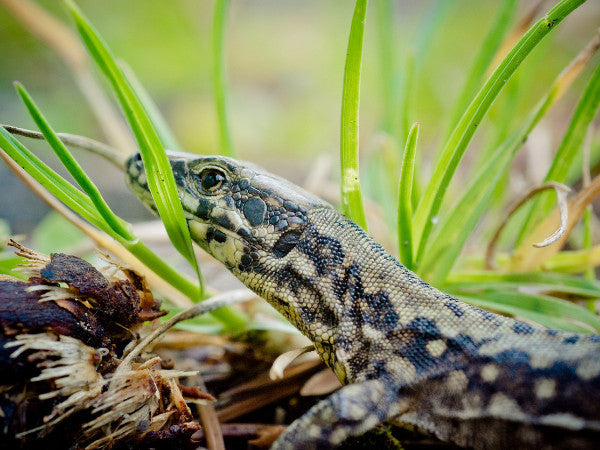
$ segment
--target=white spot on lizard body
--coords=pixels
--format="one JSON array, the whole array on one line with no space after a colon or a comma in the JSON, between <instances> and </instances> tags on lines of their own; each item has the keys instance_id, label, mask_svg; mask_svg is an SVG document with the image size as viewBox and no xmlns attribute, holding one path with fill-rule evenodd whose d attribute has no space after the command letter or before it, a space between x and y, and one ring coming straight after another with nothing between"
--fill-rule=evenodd
<instances>
[{"instance_id":1,"label":"white spot on lizard body","mask_svg":"<svg viewBox=\"0 0 600 450\"><path fill-rule=\"evenodd\" d=\"M447 378L447 383L448 389L457 392L462 392L466 390L469 381L467 375L461 370L455 370L450 373Z\"/></svg>"},{"instance_id":2,"label":"white spot on lizard body","mask_svg":"<svg viewBox=\"0 0 600 450\"><path fill-rule=\"evenodd\" d=\"M552 398L555 394L556 385L556 381L551 379L541 379L536 381L535 386L535 394L538 398L543 399L547 399Z\"/></svg>"},{"instance_id":3,"label":"white spot on lizard body","mask_svg":"<svg viewBox=\"0 0 600 450\"><path fill-rule=\"evenodd\" d=\"M497 377L499 373L499 369L498 368L495 364L491 363L486 365L481 369L481 377L483 381L488 382L494 382Z\"/></svg>"},{"instance_id":4,"label":"white spot on lizard body","mask_svg":"<svg viewBox=\"0 0 600 450\"><path fill-rule=\"evenodd\" d=\"M426 346L428 352L434 357L438 357L443 354L447 347L445 343L442 339L436 339L438 340L433 340L428 342Z\"/></svg>"},{"instance_id":5,"label":"white spot on lizard body","mask_svg":"<svg viewBox=\"0 0 600 450\"><path fill-rule=\"evenodd\" d=\"M512 420L521 420L523 421L527 419L527 415L522 411L516 400L502 393L495 393L489 402L488 409L491 414L498 417L509 418Z\"/></svg>"},{"instance_id":6,"label":"white spot on lizard body","mask_svg":"<svg viewBox=\"0 0 600 450\"><path fill-rule=\"evenodd\" d=\"M598 376L600 373L600 361L596 358L588 358L581 363L577 369L576 374L584 380L588 380Z\"/></svg>"}]
</instances>

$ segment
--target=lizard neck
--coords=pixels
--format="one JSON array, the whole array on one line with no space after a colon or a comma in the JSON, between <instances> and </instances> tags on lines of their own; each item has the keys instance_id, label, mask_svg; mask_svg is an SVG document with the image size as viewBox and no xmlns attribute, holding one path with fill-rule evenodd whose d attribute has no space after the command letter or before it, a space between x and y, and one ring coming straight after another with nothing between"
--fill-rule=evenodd
<instances>
[{"instance_id":1,"label":"lizard neck","mask_svg":"<svg viewBox=\"0 0 600 450\"><path fill-rule=\"evenodd\" d=\"M464 351L470 351L470 342L479 342L505 329L509 329L515 321L463 303L429 285L397 261L355 223L330 208L320 208L309 211L307 225L295 247L284 257L276 259L269 258L251 273L238 274L242 281L266 299L315 344L317 352L343 383L352 382L365 377L378 375L368 373L378 370L375 359L386 359L386 364L396 364L394 379L412 378L418 362L412 361L410 356L397 356L400 349L419 342L430 346L431 353L443 352L450 338L464 343Z\"/></svg>"},{"instance_id":2,"label":"lizard neck","mask_svg":"<svg viewBox=\"0 0 600 450\"><path fill-rule=\"evenodd\" d=\"M401 264L357 225L331 208L320 208L309 211L307 225L296 246L285 257L277 259L269 258L252 273L237 273L244 283L264 297L315 344L316 349L323 359L335 372L342 382L352 381L357 371L349 366L350 362L368 357L369 353L364 347L372 349L384 342L391 342L389 332L397 331L417 317L440 317L440 311L448 315L449 320L456 316L452 309L443 307L444 303L457 301L427 284Z\"/></svg>"}]
</instances>

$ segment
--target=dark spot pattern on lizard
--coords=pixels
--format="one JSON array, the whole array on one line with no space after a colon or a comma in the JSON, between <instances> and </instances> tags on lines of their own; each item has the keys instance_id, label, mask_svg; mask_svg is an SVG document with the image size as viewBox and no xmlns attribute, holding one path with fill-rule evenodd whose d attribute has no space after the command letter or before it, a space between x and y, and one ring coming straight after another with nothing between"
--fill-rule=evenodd
<instances>
[{"instance_id":1,"label":"dark spot pattern on lizard","mask_svg":"<svg viewBox=\"0 0 600 450\"><path fill-rule=\"evenodd\" d=\"M214 230L213 235L215 241L219 243L223 243L226 242L227 238L227 237L222 231L218 230Z\"/></svg>"},{"instance_id":2,"label":"dark spot pattern on lizard","mask_svg":"<svg viewBox=\"0 0 600 450\"><path fill-rule=\"evenodd\" d=\"M318 274L322 276L332 270L333 268L341 266L345 258L345 255L342 246L338 240L322 234L318 233L315 227L311 225L306 232L306 236L299 244L298 249L309 258L314 265Z\"/></svg>"},{"instance_id":3,"label":"dark spot pattern on lizard","mask_svg":"<svg viewBox=\"0 0 600 450\"><path fill-rule=\"evenodd\" d=\"M301 232L297 230L291 230L282 234L275 243L272 249L273 254L278 258L281 258L287 255L298 244L300 240Z\"/></svg>"},{"instance_id":4,"label":"dark spot pattern on lizard","mask_svg":"<svg viewBox=\"0 0 600 450\"><path fill-rule=\"evenodd\" d=\"M464 313L459 304L458 305L458 301L454 299L450 299L443 305L447 307L447 308L451 310L456 316L457 317L461 317Z\"/></svg>"},{"instance_id":5,"label":"dark spot pattern on lizard","mask_svg":"<svg viewBox=\"0 0 600 450\"><path fill-rule=\"evenodd\" d=\"M574 335L564 339L563 342L565 344L574 344L579 340L579 336L575 335Z\"/></svg>"},{"instance_id":6,"label":"dark spot pattern on lizard","mask_svg":"<svg viewBox=\"0 0 600 450\"><path fill-rule=\"evenodd\" d=\"M253 197L247 200L244 205L242 210L244 215L249 222L250 225L254 227L260 225L263 221L265 215L267 211L267 206L261 198L257 197Z\"/></svg>"},{"instance_id":7,"label":"dark spot pattern on lizard","mask_svg":"<svg viewBox=\"0 0 600 450\"><path fill-rule=\"evenodd\" d=\"M530 334L534 332L534 328L530 325L526 323L522 322L516 322L512 327L514 332L518 334Z\"/></svg>"}]
</instances>

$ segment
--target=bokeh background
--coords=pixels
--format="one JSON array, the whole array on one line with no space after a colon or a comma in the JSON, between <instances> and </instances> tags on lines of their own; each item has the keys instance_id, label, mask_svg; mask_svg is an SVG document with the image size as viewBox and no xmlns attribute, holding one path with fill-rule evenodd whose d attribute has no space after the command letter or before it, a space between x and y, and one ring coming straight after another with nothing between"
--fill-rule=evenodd
<instances>
[{"instance_id":1,"label":"bokeh background","mask_svg":"<svg viewBox=\"0 0 600 450\"><path fill-rule=\"evenodd\" d=\"M347 0L260 0L231 0L226 31L226 56L229 88L228 102L234 146L240 159L252 160L301 184L314 173L316 161L335 182L338 170L340 105L346 46L354 2ZM219 152L218 131L211 80L211 27L214 2L190 0L128 0L80 0L76 2L95 25L117 56L127 62L152 96L185 149L210 155ZM422 125L419 152L423 155L422 172L426 174L431 163L428 158L448 127L446 119L500 1L463 0L447 2L444 13L432 18L439 5L436 1L403 0L394 2L395 27L392 48L400 85L405 66L411 62L417 66L413 91L414 109L407 121L419 121ZM0 0L0 122L32 128L32 122L11 86L14 80L22 81L57 130L106 140L67 66L6 8L17 1ZM590 0L573 14L532 53L518 76L519 99L514 106L514 125L548 88L552 80L589 40L600 23L600 2ZM373 0L368 9L364 51L360 119L361 152L365 160L377 157L385 143L383 116L387 92L382 77L382 57L379 18ZM589 77L584 75L539 127L527 143L536 153L516 159L521 168L508 187L518 192L542 177L563 134L579 92ZM0 218L6 219L15 233L31 233L48 210L0 163ZM150 217L127 191L121 174L98 157L77 153L118 214L131 221ZM462 164L467 166L486 137L495 113L493 107ZM61 1L41 0L36 3L69 25L70 21ZM43 143L26 140L27 145L55 168L64 173ZM523 1L518 19L530 9L533 2ZM365 185L369 196L378 197L367 181ZM544 2L542 11L549 9L554 2ZM425 49L415 56L415 49Z\"/></svg>"}]
</instances>

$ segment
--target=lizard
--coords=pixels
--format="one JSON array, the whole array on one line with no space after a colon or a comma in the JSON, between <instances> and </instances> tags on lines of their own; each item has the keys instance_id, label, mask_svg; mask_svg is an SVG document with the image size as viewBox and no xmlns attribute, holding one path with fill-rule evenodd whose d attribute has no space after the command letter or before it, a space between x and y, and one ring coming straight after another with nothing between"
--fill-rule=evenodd
<instances>
[{"instance_id":1,"label":"lizard","mask_svg":"<svg viewBox=\"0 0 600 450\"><path fill-rule=\"evenodd\" d=\"M600 336L548 329L471 306L432 287L400 263L358 225L335 210L333 206L309 192L253 164L221 156L202 156L184 153L169 153L169 159L192 240L222 263L248 287L269 302L313 343L318 354L343 385L287 427L272 447L276 449L334 448L349 437L361 434L385 422L420 430L457 445L477 449L534 447L539 448L593 448L600 438ZM140 153L131 156L126 164L127 184L150 209L155 209Z\"/></svg>"}]
</instances>

